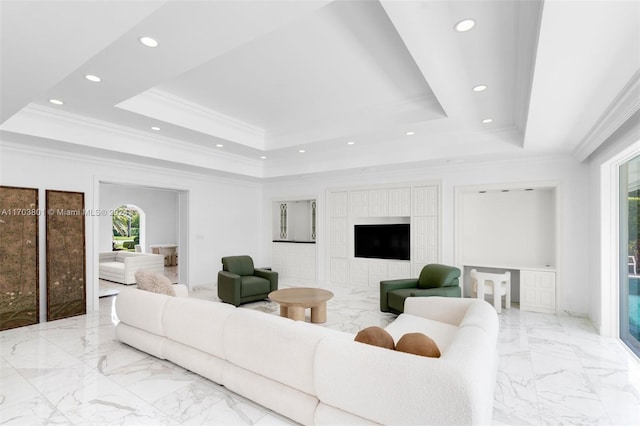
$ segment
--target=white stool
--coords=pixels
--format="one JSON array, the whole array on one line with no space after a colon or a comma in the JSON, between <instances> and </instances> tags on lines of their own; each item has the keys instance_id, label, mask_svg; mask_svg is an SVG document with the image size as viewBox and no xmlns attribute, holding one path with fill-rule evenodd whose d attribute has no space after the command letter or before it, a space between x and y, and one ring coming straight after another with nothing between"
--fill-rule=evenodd
<instances>
[{"instance_id":1,"label":"white stool","mask_svg":"<svg viewBox=\"0 0 640 426\"><path fill-rule=\"evenodd\" d=\"M501 313L501 304L502 296L505 295L505 308L510 310L511 300L511 291L510 272L506 272L501 274L479 272L475 269L472 269L470 273L473 291L479 299L484 300L485 294L493 294L493 303L497 313Z\"/></svg>"}]
</instances>

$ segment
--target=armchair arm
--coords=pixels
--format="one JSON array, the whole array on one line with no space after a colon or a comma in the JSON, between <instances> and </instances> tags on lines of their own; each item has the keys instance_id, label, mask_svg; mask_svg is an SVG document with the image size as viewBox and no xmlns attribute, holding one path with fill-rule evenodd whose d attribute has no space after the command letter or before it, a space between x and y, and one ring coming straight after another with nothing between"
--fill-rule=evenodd
<instances>
[{"instance_id":1,"label":"armchair arm","mask_svg":"<svg viewBox=\"0 0 640 426\"><path fill-rule=\"evenodd\" d=\"M408 288L417 288L418 279L397 279L395 280L388 280L380 281L380 310L383 312L389 312L387 293L392 290Z\"/></svg>"},{"instance_id":2,"label":"armchair arm","mask_svg":"<svg viewBox=\"0 0 640 426\"><path fill-rule=\"evenodd\" d=\"M237 307L240 303L241 293L241 279L240 275L225 271L218 271L218 296L222 301L233 304Z\"/></svg>"},{"instance_id":3,"label":"armchair arm","mask_svg":"<svg viewBox=\"0 0 640 426\"><path fill-rule=\"evenodd\" d=\"M265 269L257 268L254 271L254 275L269 280L270 284L270 291L274 291L278 289L278 272L273 271Z\"/></svg>"}]
</instances>

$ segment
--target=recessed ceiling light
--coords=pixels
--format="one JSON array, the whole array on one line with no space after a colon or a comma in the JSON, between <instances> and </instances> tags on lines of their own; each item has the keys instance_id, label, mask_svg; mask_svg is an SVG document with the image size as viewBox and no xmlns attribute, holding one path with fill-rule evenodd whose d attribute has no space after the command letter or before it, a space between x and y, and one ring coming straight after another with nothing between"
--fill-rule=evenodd
<instances>
[{"instance_id":1,"label":"recessed ceiling light","mask_svg":"<svg viewBox=\"0 0 640 426\"><path fill-rule=\"evenodd\" d=\"M88 74L84 76L86 79L92 82L101 82L101 78L97 76L89 74Z\"/></svg>"},{"instance_id":2,"label":"recessed ceiling light","mask_svg":"<svg viewBox=\"0 0 640 426\"><path fill-rule=\"evenodd\" d=\"M155 131L159 131L160 129L160 128L156 126L152 126L151 129Z\"/></svg>"},{"instance_id":3,"label":"recessed ceiling light","mask_svg":"<svg viewBox=\"0 0 640 426\"><path fill-rule=\"evenodd\" d=\"M349 141L348 140L347 145L353 145L356 143L353 141Z\"/></svg>"},{"instance_id":4,"label":"recessed ceiling light","mask_svg":"<svg viewBox=\"0 0 640 426\"><path fill-rule=\"evenodd\" d=\"M489 118L485 119L483 119L482 122L484 124L488 124L493 122L493 119Z\"/></svg>"},{"instance_id":5,"label":"recessed ceiling light","mask_svg":"<svg viewBox=\"0 0 640 426\"><path fill-rule=\"evenodd\" d=\"M479 194L483 194L487 192L488 191L482 190L477 192L481 193Z\"/></svg>"},{"instance_id":6,"label":"recessed ceiling light","mask_svg":"<svg viewBox=\"0 0 640 426\"><path fill-rule=\"evenodd\" d=\"M409 131L405 133L407 136L411 136L415 134L415 132L411 131Z\"/></svg>"},{"instance_id":7,"label":"recessed ceiling light","mask_svg":"<svg viewBox=\"0 0 640 426\"><path fill-rule=\"evenodd\" d=\"M259 158L263 159L267 159L267 157L266 156L262 156Z\"/></svg>"},{"instance_id":8,"label":"recessed ceiling light","mask_svg":"<svg viewBox=\"0 0 640 426\"><path fill-rule=\"evenodd\" d=\"M150 37L144 36L139 38L140 43L148 47L154 48L158 46L159 44L156 40Z\"/></svg>"},{"instance_id":9,"label":"recessed ceiling light","mask_svg":"<svg viewBox=\"0 0 640 426\"><path fill-rule=\"evenodd\" d=\"M303 149L301 149L297 152L301 153L305 153L306 151Z\"/></svg>"},{"instance_id":10,"label":"recessed ceiling light","mask_svg":"<svg viewBox=\"0 0 640 426\"><path fill-rule=\"evenodd\" d=\"M476 92L480 92L483 91L487 89L487 86L485 85L478 85L474 87L473 88L472 90Z\"/></svg>"},{"instance_id":11,"label":"recessed ceiling light","mask_svg":"<svg viewBox=\"0 0 640 426\"><path fill-rule=\"evenodd\" d=\"M475 25L475 21L472 19L464 19L455 24L454 29L459 32L465 32L471 30Z\"/></svg>"},{"instance_id":12,"label":"recessed ceiling light","mask_svg":"<svg viewBox=\"0 0 640 426\"><path fill-rule=\"evenodd\" d=\"M221 148L223 147L223 144L216 144L216 147Z\"/></svg>"},{"instance_id":13,"label":"recessed ceiling light","mask_svg":"<svg viewBox=\"0 0 640 426\"><path fill-rule=\"evenodd\" d=\"M64 102L60 100L56 99L49 99L49 102L56 105L63 105Z\"/></svg>"}]
</instances>

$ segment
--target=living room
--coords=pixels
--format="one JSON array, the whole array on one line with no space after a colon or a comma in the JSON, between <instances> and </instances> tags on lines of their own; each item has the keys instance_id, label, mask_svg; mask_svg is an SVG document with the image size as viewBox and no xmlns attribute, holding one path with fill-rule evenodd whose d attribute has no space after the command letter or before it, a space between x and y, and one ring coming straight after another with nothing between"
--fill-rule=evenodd
<instances>
[{"instance_id":1,"label":"living room","mask_svg":"<svg viewBox=\"0 0 640 426\"><path fill-rule=\"evenodd\" d=\"M173 110L165 97L147 111L144 107L149 98L131 99L198 66L203 58L184 58L171 70L171 59L164 58L159 71L148 56L154 49L143 50L136 88L115 84L99 94L105 105L83 108L95 87L128 78L113 70L98 71L109 53L96 46L116 48L103 39L85 50L74 48L76 59L57 66L38 46L18 43L23 31L4 20L44 22L49 14L93 22L110 39L123 43L126 28L108 29L114 19L96 16L96 10L71 12L61 3L39 9L2 3L3 27L14 49L3 49L2 122L0 133L0 184L39 190L39 208L45 210L45 189L83 193L85 205L86 305L89 321L104 321L112 306L99 298L98 255L105 249L103 217L92 213L115 207L104 203L105 185L169 190L176 195L177 225L174 242L179 246L179 281L192 290L215 287L222 256L250 255L258 266L273 265L273 202L281 200L316 200L315 278L305 286L372 291L376 288L349 283L337 286L331 279L330 195L336 191L367 190L432 185L438 189L437 255L432 262L463 267L471 260L461 248L461 194L470 191L521 191L532 188L550 188L554 191L553 256L556 279L554 318L585 320L595 338L618 338L618 288L617 175L618 166L640 153L640 120L637 103L640 62L637 45L638 20L615 20L638 11L628 2L614 2L620 9L606 7L607 2L592 2L593 10L577 1L576 10L588 12L575 37L601 33L611 18L620 30L591 46L594 52L576 51L576 63L559 59L552 45L575 42L560 32L557 20L571 11L549 2L527 2L537 18L508 34L514 39L518 31L535 38L539 46L526 51L540 62L529 70L531 97L527 99L529 125L518 128L514 100L499 104L506 122L489 129L480 125L486 103L471 96L490 94L500 81L490 82L487 93L472 93L471 87L482 82L462 75L453 64L440 74L415 51L416 33L408 32L412 15L424 17L425 10L402 11L392 2L381 1L366 19L377 19L382 12L400 29L392 36L401 38L431 87L426 88L442 106L422 103L397 121L350 115L351 125L327 113L328 120L314 127L308 117L268 143L245 126L235 130L228 120L218 120L217 127ZM299 10L259 8L254 13L285 14L251 30L251 23L238 24L239 46L326 7L315 3ZM175 5L134 6L126 3L106 10L111 17L126 14L135 44L145 28L136 26L137 21L167 19ZM452 19L439 49L424 41L437 60L448 58L455 64L467 64L469 52L451 37L470 35L480 27L458 35L452 28L459 19ZM20 51L37 65L32 68L57 70L57 74L32 84L17 77L16 70L32 69L11 55ZM617 423L606 397L590 390L584 393L604 401L606 416L595 415L589 419L597 423ZM437 12L462 19L479 10L454 7L439 1ZM379 70L414 81L415 75L387 69L388 57L369 52ZM40 317L46 312L46 260L40 256ZM90 72L103 75L98 86L74 86L69 82ZM552 99L534 98L553 90L561 94L563 86L572 88L566 105ZM632 386L637 386L638 366L630 352L626 371ZM515 54L509 54L508 81L514 82L519 74ZM566 66L558 82L533 77ZM41 216L39 241L40 253L46 253L45 216ZM128 116L111 122L103 108L122 103L116 115ZM273 83L272 73L283 72L283 80L296 79L272 63L265 81ZM519 423L505 413L518 406L504 407L493 421ZM358 10L344 11L343 24L357 22ZM595 65L604 62L620 64L615 74ZM70 42L69 35L54 33L60 46ZM585 73L583 84L571 86L572 77ZM48 100L66 96L64 106L53 106ZM229 101L227 115L239 110L236 101ZM514 99L513 90L504 87L502 98ZM527 242L513 236L514 251ZM559 385L555 391L563 395L575 391ZM463 94L453 84L462 82L470 89ZM503 315L500 326L508 329L511 318ZM259 78L247 86L250 92L262 83ZM280 106L282 113L294 115L295 109ZM139 83L148 70L153 81ZM327 99L320 98L325 112L331 108ZM416 110L426 116L424 124L416 118ZM227 57L230 65L247 59ZM567 413L559 423L572 423ZM302 124L309 124L310 132L302 133ZM247 12L229 10L230 17ZM498 10L493 22L507 12ZM586 95L578 92L592 83ZM3 72L7 63L13 72ZM598 72L583 72L593 66ZM166 39L158 38L162 49ZM516 16L527 16L521 9Z\"/></svg>"}]
</instances>

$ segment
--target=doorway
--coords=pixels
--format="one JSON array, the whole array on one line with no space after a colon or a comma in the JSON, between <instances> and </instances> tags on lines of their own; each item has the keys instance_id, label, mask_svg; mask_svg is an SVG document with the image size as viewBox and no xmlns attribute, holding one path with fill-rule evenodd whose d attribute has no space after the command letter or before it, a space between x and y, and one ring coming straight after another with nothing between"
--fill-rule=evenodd
<instances>
[{"instance_id":1,"label":"doorway","mask_svg":"<svg viewBox=\"0 0 640 426\"><path fill-rule=\"evenodd\" d=\"M165 256L165 274L175 283L188 283L188 190L154 187L132 183L110 182L97 181L98 209L112 213L99 218L96 234L96 291L98 298L118 293L125 285L100 279L100 270L99 253L114 251L137 251L143 253L154 253L160 247L172 246L175 250L170 257Z\"/></svg>"}]
</instances>

